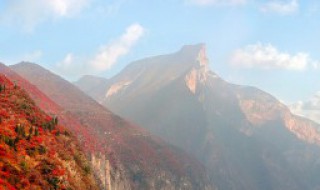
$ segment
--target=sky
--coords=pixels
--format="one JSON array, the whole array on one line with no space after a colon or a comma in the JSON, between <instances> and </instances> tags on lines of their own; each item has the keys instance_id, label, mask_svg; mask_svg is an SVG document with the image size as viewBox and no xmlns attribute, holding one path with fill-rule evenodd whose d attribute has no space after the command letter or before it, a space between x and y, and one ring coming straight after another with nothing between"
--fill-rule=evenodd
<instances>
[{"instance_id":1,"label":"sky","mask_svg":"<svg viewBox=\"0 0 320 190\"><path fill-rule=\"evenodd\" d=\"M286 104L291 105L291 109L298 114L306 115L320 123L320 1L316 0L187 0L53 0L0 0L0 61L8 65L17 63L21 61L31 61L50 69L67 79L73 81L85 74L97 75L110 78L119 72L132 61L151 56L171 53L179 50L183 45L190 44L205 43L212 70L231 83L255 86L270 93Z\"/></svg>"}]
</instances>

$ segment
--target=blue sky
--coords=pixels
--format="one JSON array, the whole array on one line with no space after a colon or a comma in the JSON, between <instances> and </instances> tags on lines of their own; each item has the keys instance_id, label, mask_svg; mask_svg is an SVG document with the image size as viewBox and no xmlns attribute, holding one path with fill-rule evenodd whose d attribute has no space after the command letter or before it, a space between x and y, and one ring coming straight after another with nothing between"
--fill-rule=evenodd
<instances>
[{"instance_id":1,"label":"blue sky","mask_svg":"<svg viewBox=\"0 0 320 190\"><path fill-rule=\"evenodd\" d=\"M132 61L149 56L175 52L183 45L203 42L207 44L207 50L212 69L226 80L238 84L252 85L267 91L288 104L300 101L300 108L302 104L320 91L320 2L315 0L188 0L80 0L1 0L0 4L0 61L10 65L23 60L35 62L53 70L70 80L74 80L83 74L93 74L107 77L111 77Z\"/></svg>"}]
</instances>

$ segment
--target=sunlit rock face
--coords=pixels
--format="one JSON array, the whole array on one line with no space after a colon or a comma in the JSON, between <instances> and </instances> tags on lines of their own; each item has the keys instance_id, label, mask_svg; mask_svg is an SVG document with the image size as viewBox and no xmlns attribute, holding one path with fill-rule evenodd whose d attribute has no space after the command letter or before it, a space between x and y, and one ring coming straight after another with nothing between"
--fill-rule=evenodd
<instances>
[{"instance_id":1,"label":"sunlit rock face","mask_svg":"<svg viewBox=\"0 0 320 190\"><path fill-rule=\"evenodd\" d=\"M199 52L197 58L198 66L196 63L189 73L188 72L185 78L186 85L189 89L191 93L195 94L198 86L199 89L200 85L205 85L206 82L209 74L208 71L208 59L206 53L206 49L204 45L199 49Z\"/></svg>"},{"instance_id":2,"label":"sunlit rock face","mask_svg":"<svg viewBox=\"0 0 320 190\"><path fill-rule=\"evenodd\" d=\"M198 75L197 70L193 69L192 69L190 73L186 75L185 81L186 83L186 85L193 94L195 94L198 81Z\"/></svg>"},{"instance_id":3,"label":"sunlit rock face","mask_svg":"<svg viewBox=\"0 0 320 190\"><path fill-rule=\"evenodd\" d=\"M108 90L106 94L106 98L108 98L120 92L129 86L132 82L133 81L123 81L121 82L120 82L111 86Z\"/></svg>"},{"instance_id":4,"label":"sunlit rock face","mask_svg":"<svg viewBox=\"0 0 320 190\"><path fill-rule=\"evenodd\" d=\"M288 108L271 95L260 90L252 87L234 85L226 82L209 69L209 63L204 44L183 46L177 53L152 57L137 61L127 66L121 73L110 79L103 89L104 91L97 100L117 114L134 122L160 136L169 142L183 149L197 157L206 167L211 180L219 189L250 190L290 189L294 190L307 189L318 189L320 183L316 176L320 174L320 168L318 164L320 160L318 125L305 119L292 115ZM105 94L112 88L126 81L133 81L106 99ZM90 96L93 92L87 92Z\"/></svg>"}]
</instances>

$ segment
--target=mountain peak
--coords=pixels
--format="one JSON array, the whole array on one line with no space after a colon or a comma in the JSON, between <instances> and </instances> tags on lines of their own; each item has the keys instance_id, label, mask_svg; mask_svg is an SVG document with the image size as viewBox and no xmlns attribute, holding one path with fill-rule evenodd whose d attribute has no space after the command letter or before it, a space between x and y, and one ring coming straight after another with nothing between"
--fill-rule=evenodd
<instances>
[{"instance_id":1,"label":"mountain peak","mask_svg":"<svg viewBox=\"0 0 320 190\"><path fill-rule=\"evenodd\" d=\"M194 61L192 61L193 64L191 69L185 77L186 86L188 87L190 91L194 94L196 93L196 90L200 84L204 85L206 82L208 75L209 68L208 65L209 63L206 52L206 45L202 43L199 43L201 44L183 46L180 52L183 56L189 56L189 59Z\"/></svg>"},{"instance_id":2,"label":"mountain peak","mask_svg":"<svg viewBox=\"0 0 320 190\"><path fill-rule=\"evenodd\" d=\"M206 46L204 43L200 43L196 44L193 44L181 46L183 47L180 49L180 52L198 52L202 50L202 49L207 47Z\"/></svg>"},{"instance_id":3,"label":"mountain peak","mask_svg":"<svg viewBox=\"0 0 320 190\"><path fill-rule=\"evenodd\" d=\"M16 64L12 65L10 65L10 68L17 69L19 69L26 70L24 69L31 70L35 73L39 72L40 71L44 71L48 73L49 71L49 70L45 68L38 64L31 62L23 61Z\"/></svg>"},{"instance_id":4,"label":"mountain peak","mask_svg":"<svg viewBox=\"0 0 320 190\"><path fill-rule=\"evenodd\" d=\"M184 56L189 56L194 59L196 59L197 65L198 63L200 67L205 67L206 69L209 63L206 52L206 45L203 43L198 43L200 44L190 45L186 45L181 48L179 52L181 54Z\"/></svg>"},{"instance_id":5,"label":"mountain peak","mask_svg":"<svg viewBox=\"0 0 320 190\"><path fill-rule=\"evenodd\" d=\"M39 66L35 63L26 61L22 61L16 64L17 65L22 65L35 66Z\"/></svg>"}]
</instances>

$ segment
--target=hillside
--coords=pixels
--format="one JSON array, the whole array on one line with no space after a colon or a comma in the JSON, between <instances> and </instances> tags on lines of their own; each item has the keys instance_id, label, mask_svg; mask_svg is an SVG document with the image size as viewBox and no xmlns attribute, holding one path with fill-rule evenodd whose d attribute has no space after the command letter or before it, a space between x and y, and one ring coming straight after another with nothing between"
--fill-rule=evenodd
<instances>
[{"instance_id":1,"label":"hillside","mask_svg":"<svg viewBox=\"0 0 320 190\"><path fill-rule=\"evenodd\" d=\"M180 50L172 54L157 56L139 60L128 65L122 72L110 79L103 85L99 85L99 89L91 89L87 92L80 82L75 83L88 94L115 113L147 129L166 140L170 143L179 147L198 158L206 167L213 183L220 189L249 190L292 189L319 189L320 184L316 177L320 174L320 147L319 125L306 119L292 115L288 108L271 95L256 88L231 84L221 78L209 68L209 61L206 54L206 47L202 44L185 46ZM97 94L103 86L107 86L102 93Z\"/></svg>"},{"instance_id":2,"label":"hillside","mask_svg":"<svg viewBox=\"0 0 320 190\"><path fill-rule=\"evenodd\" d=\"M4 64L0 63L0 73L4 74L8 78L16 83L22 88L26 90L30 96L35 102L39 108L43 110L47 113L58 116L61 124L68 127L79 140L81 145L87 153L91 153L93 151L100 151L101 147L98 147L94 137L92 133L74 117L69 112L65 111L62 107L58 105L47 96L34 85L33 85L28 81L19 75Z\"/></svg>"},{"instance_id":3,"label":"hillside","mask_svg":"<svg viewBox=\"0 0 320 190\"><path fill-rule=\"evenodd\" d=\"M37 107L33 100L29 97L25 91L5 77L4 75L0 74L0 163L0 189L75 189L99 189L94 180L89 164L76 141L69 131L59 124L58 119L54 116L49 116Z\"/></svg>"},{"instance_id":4,"label":"hillside","mask_svg":"<svg viewBox=\"0 0 320 190\"><path fill-rule=\"evenodd\" d=\"M105 170L109 162L111 167L109 170L112 188L123 189L167 189L214 189L212 185L210 184L203 165L194 158L185 153L181 150L173 147L164 142L160 139L150 134L146 131L118 117L86 95L80 90L65 80L49 71L44 69L37 65L29 63L22 63L11 67L11 68L43 91L46 95L74 117L94 135L97 144L100 148L94 150L100 150L91 155L93 167L103 180L105 176Z\"/></svg>"}]
</instances>

